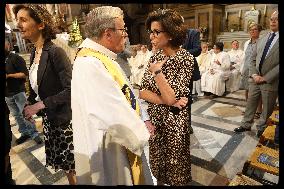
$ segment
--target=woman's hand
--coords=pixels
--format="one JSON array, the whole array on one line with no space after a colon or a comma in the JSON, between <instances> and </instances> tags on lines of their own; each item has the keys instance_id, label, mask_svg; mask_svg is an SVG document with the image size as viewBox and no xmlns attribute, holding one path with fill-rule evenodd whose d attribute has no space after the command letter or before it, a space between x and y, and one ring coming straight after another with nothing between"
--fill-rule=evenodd
<instances>
[{"instance_id":1,"label":"woman's hand","mask_svg":"<svg viewBox=\"0 0 284 189\"><path fill-rule=\"evenodd\" d=\"M161 61L155 61L154 63L150 63L150 67L149 68L150 72L153 73L156 71L160 70L165 62L168 60L168 57L163 60Z\"/></svg>"},{"instance_id":2,"label":"woman's hand","mask_svg":"<svg viewBox=\"0 0 284 189\"><path fill-rule=\"evenodd\" d=\"M172 106L176 107L180 109L181 109L186 106L188 102L188 98L184 97L181 97L180 99L176 101L177 102L172 105Z\"/></svg>"},{"instance_id":3,"label":"woman's hand","mask_svg":"<svg viewBox=\"0 0 284 189\"><path fill-rule=\"evenodd\" d=\"M146 126L146 128L147 128L149 132L151 137L154 135L155 130L155 126L148 120L144 122Z\"/></svg>"},{"instance_id":4,"label":"woman's hand","mask_svg":"<svg viewBox=\"0 0 284 189\"><path fill-rule=\"evenodd\" d=\"M25 107L23 111L25 119L30 120L32 117L34 115L40 111L40 110L45 108L45 106L41 100L40 102L38 102L32 105L28 105Z\"/></svg>"}]
</instances>

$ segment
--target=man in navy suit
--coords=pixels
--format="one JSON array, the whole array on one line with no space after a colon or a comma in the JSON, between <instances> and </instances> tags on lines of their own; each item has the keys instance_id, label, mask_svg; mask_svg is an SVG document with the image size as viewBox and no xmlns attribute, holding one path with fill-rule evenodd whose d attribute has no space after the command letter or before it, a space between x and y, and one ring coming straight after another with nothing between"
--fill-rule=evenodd
<instances>
[{"instance_id":1,"label":"man in navy suit","mask_svg":"<svg viewBox=\"0 0 284 189\"><path fill-rule=\"evenodd\" d=\"M183 48L190 52L194 57L196 57L200 55L201 51L200 34L198 30L194 29L188 29L187 36L187 37L183 46ZM201 79L201 78L198 65L196 58L194 58L194 68L192 78L190 84L190 92L188 98L188 103L189 111L191 111L192 97L193 81L196 81ZM191 126L191 116L189 120L190 132L192 135L193 131L193 130Z\"/></svg>"}]
</instances>

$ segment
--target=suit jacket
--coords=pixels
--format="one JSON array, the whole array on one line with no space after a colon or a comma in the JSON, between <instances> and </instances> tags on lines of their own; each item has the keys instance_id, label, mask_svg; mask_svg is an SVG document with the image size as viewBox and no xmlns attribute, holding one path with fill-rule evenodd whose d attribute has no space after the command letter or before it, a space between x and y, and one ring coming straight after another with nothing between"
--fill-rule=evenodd
<instances>
[{"instance_id":1,"label":"suit jacket","mask_svg":"<svg viewBox=\"0 0 284 189\"><path fill-rule=\"evenodd\" d=\"M183 48L190 52L190 54L191 54L195 57L199 56L201 53L200 35L200 34L197 30L193 29L188 29L187 37L183 46ZM197 80L201 79L199 68L196 58L194 58L194 68L192 78L191 80L193 81L197 81ZM190 90L192 90L192 86L190 86ZM190 84L192 85L192 81ZM191 96L191 93L190 94Z\"/></svg>"},{"instance_id":2,"label":"suit jacket","mask_svg":"<svg viewBox=\"0 0 284 189\"><path fill-rule=\"evenodd\" d=\"M183 48L189 51L191 55L192 54L195 57L199 56L201 52L200 35L200 34L197 30L193 29L188 29L187 36L187 37L183 46Z\"/></svg>"},{"instance_id":3,"label":"suit jacket","mask_svg":"<svg viewBox=\"0 0 284 189\"><path fill-rule=\"evenodd\" d=\"M257 52L256 61L252 64L251 65L250 72L250 76L252 76L252 74L256 74L260 75L264 77L266 81L266 83L260 85L261 89L263 90L274 91L278 91L279 77L279 38L274 45L268 53L263 62L262 68L261 69L261 73L259 70L259 66L262 55L267 41L269 36L269 34L257 41Z\"/></svg>"},{"instance_id":4,"label":"suit jacket","mask_svg":"<svg viewBox=\"0 0 284 189\"><path fill-rule=\"evenodd\" d=\"M42 100L46 107L42 112L45 112L50 123L56 125L60 125L69 122L71 119L72 114L71 109L71 82L72 70L70 61L65 52L62 48L55 46L51 41L47 41L43 46L40 62L38 68L37 77L38 91L40 99ZM37 95L33 90L30 84L30 97L29 95L28 100L31 104L36 103L35 99ZM31 55L30 64L32 66L35 55L35 49L33 49Z\"/></svg>"}]
</instances>

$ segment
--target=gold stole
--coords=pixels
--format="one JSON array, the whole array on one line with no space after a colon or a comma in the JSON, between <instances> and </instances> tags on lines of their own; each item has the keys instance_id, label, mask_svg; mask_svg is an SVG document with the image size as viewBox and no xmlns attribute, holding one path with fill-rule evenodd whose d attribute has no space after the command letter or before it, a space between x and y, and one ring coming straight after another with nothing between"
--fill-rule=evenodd
<instances>
[{"instance_id":1,"label":"gold stole","mask_svg":"<svg viewBox=\"0 0 284 189\"><path fill-rule=\"evenodd\" d=\"M91 56L95 57L101 61L104 65L105 67L112 76L113 78L117 83L125 96L125 97L131 106L136 112L140 117L140 109L139 104L136 99L133 92L132 91L129 86L128 86L124 76L114 63L106 56L97 51L87 48L83 48L78 51L76 58L77 57L82 57ZM143 185L144 183L144 179L142 167L142 162L141 157L138 156L133 153L127 149L126 149L131 169L133 182L134 185Z\"/></svg>"}]
</instances>

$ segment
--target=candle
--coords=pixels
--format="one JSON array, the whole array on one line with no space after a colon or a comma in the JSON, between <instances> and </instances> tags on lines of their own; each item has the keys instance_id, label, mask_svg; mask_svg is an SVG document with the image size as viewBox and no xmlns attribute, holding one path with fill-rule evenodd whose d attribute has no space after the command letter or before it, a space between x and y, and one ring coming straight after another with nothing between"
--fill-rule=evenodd
<instances>
[{"instance_id":1,"label":"candle","mask_svg":"<svg viewBox=\"0 0 284 189\"><path fill-rule=\"evenodd\" d=\"M228 12L226 10L225 14L225 18L228 19Z\"/></svg>"},{"instance_id":2,"label":"candle","mask_svg":"<svg viewBox=\"0 0 284 189\"><path fill-rule=\"evenodd\" d=\"M241 16L242 10L239 10L239 19Z\"/></svg>"},{"instance_id":3,"label":"candle","mask_svg":"<svg viewBox=\"0 0 284 189\"><path fill-rule=\"evenodd\" d=\"M267 9L267 5L265 5L264 10L264 15L266 15Z\"/></svg>"}]
</instances>

